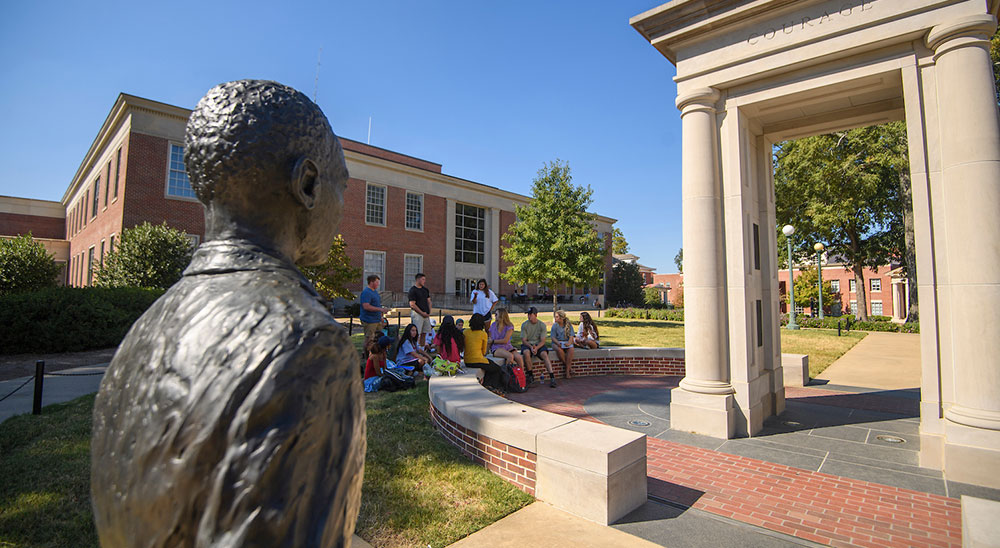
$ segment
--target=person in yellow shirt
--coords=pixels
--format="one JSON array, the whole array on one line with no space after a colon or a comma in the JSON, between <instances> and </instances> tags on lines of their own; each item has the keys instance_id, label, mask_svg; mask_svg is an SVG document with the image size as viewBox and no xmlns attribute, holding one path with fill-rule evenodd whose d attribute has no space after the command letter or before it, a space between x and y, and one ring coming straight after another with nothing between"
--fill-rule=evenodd
<instances>
[{"instance_id":1,"label":"person in yellow shirt","mask_svg":"<svg viewBox=\"0 0 1000 548\"><path fill-rule=\"evenodd\" d=\"M464 358L466 367L482 368L484 372L483 385L487 388L503 392L501 368L484 357L487 351L488 336L485 330L485 319L483 315L476 313L470 319L468 329L464 331L464 343L465 349Z\"/></svg>"}]
</instances>

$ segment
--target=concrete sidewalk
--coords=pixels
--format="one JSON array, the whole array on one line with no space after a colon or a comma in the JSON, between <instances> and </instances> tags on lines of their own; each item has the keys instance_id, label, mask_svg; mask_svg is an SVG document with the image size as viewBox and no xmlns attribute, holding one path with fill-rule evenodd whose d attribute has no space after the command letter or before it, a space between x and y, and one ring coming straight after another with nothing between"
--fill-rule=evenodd
<instances>
[{"instance_id":1,"label":"concrete sidewalk","mask_svg":"<svg viewBox=\"0 0 1000 548\"><path fill-rule=\"evenodd\" d=\"M42 406L68 401L97 391L108 363L67 369L45 375L43 381ZM11 416L32 412L34 385L33 377L22 377L0 382L0 397L6 396L16 389L14 393L0 402L0 423Z\"/></svg>"},{"instance_id":2,"label":"concrete sidewalk","mask_svg":"<svg viewBox=\"0 0 1000 548\"><path fill-rule=\"evenodd\" d=\"M892 390L921 388L920 334L871 332L815 378L825 380L834 385Z\"/></svg>"}]
</instances>

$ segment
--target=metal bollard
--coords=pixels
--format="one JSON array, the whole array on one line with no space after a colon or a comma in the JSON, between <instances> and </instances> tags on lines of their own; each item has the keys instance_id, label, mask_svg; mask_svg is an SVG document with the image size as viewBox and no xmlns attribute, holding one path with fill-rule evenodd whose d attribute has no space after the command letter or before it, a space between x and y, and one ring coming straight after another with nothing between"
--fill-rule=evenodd
<instances>
[{"instance_id":1,"label":"metal bollard","mask_svg":"<svg viewBox=\"0 0 1000 548\"><path fill-rule=\"evenodd\" d=\"M35 374L34 393L32 414L37 415L41 415L44 369L45 361L40 360L35 363Z\"/></svg>"},{"instance_id":2,"label":"metal bollard","mask_svg":"<svg viewBox=\"0 0 1000 548\"><path fill-rule=\"evenodd\" d=\"M349 312L349 336L353 334L353 314Z\"/></svg>"},{"instance_id":3,"label":"metal bollard","mask_svg":"<svg viewBox=\"0 0 1000 548\"><path fill-rule=\"evenodd\" d=\"M841 322L838 321L838 325L837 329L838 333L838 337L842 336L841 335Z\"/></svg>"}]
</instances>

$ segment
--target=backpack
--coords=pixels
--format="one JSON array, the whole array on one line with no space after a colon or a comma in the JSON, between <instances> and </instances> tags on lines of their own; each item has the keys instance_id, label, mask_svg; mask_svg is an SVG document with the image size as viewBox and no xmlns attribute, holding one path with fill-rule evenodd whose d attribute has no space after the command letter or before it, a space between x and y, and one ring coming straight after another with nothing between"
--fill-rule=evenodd
<instances>
[{"instance_id":1,"label":"backpack","mask_svg":"<svg viewBox=\"0 0 1000 548\"><path fill-rule=\"evenodd\" d=\"M411 377L394 370L386 368L383 372L379 389L390 392L415 388L415 380Z\"/></svg>"},{"instance_id":2,"label":"backpack","mask_svg":"<svg viewBox=\"0 0 1000 548\"><path fill-rule=\"evenodd\" d=\"M522 367L516 364L506 364L502 367L504 382L504 388L506 392L515 393L524 393L527 389L527 382L525 373Z\"/></svg>"}]
</instances>

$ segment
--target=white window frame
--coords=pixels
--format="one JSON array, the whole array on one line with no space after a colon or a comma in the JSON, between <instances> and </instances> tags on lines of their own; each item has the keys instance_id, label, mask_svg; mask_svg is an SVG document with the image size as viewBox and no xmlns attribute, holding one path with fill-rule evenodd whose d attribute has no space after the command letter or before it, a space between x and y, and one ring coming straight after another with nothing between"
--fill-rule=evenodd
<instances>
[{"instance_id":1,"label":"white window frame","mask_svg":"<svg viewBox=\"0 0 1000 548\"><path fill-rule=\"evenodd\" d=\"M184 151L184 143L168 142L167 149L166 168L164 184L164 197L168 199L195 202L200 202L194 192L193 187L191 187L190 180L186 172L186 165L183 173L188 179L188 187L191 188L192 196L173 194L170 191L170 179L171 173L177 171L171 168L171 159L173 152L173 147L177 147ZM182 156L183 159L183 151Z\"/></svg>"},{"instance_id":2,"label":"white window frame","mask_svg":"<svg viewBox=\"0 0 1000 548\"><path fill-rule=\"evenodd\" d=\"M884 314L883 300L873 300L871 303L871 314L880 316ZM876 304L878 307L878 312L875 311Z\"/></svg>"},{"instance_id":3,"label":"white window frame","mask_svg":"<svg viewBox=\"0 0 1000 548\"><path fill-rule=\"evenodd\" d=\"M831 288L833 292L839 293L840 291L840 280L838 279L833 279L835 280L830 280Z\"/></svg>"},{"instance_id":4,"label":"white window frame","mask_svg":"<svg viewBox=\"0 0 1000 548\"><path fill-rule=\"evenodd\" d=\"M456 234L449 235L455 242L456 263L471 264L485 264L487 235L486 221L487 219L485 207L469 204L459 202L456 207L455 216L455 220ZM458 235L458 231L462 229L458 221L459 217L473 218L470 216L459 212L458 206L469 207L481 210L483 214L481 220L483 224L482 228L477 227L473 230L482 231L482 241L469 239ZM465 241L481 244L483 251L466 251L460 243ZM465 261L465 253L473 253L476 257L476 261L472 262Z\"/></svg>"},{"instance_id":5,"label":"white window frame","mask_svg":"<svg viewBox=\"0 0 1000 548\"><path fill-rule=\"evenodd\" d=\"M386 251L370 250L364 250L363 255L363 269L362 280L367 280L367 277L372 274L378 275L381 280L385 280L386 258ZM370 253L373 257L379 255L381 263L381 271L371 270L368 268L369 264L369 257Z\"/></svg>"},{"instance_id":6,"label":"white window frame","mask_svg":"<svg viewBox=\"0 0 1000 548\"><path fill-rule=\"evenodd\" d=\"M114 247L117 236L117 233L112 233L109 237L109 244L108 251L109 253L114 251Z\"/></svg>"},{"instance_id":7,"label":"white window frame","mask_svg":"<svg viewBox=\"0 0 1000 548\"><path fill-rule=\"evenodd\" d=\"M403 254L403 280L402 287L404 292L408 291L409 287L413 285L415 280L415 275L418 273L423 272L423 260L424 256L421 254ZM407 266L407 259L411 259L413 258L419 258L420 263L416 270L408 271Z\"/></svg>"},{"instance_id":8,"label":"white window frame","mask_svg":"<svg viewBox=\"0 0 1000 548\"><path fill-rule=\"evenodd\" d=\"M852 293L856 293L857 291L856 283L856 279L850 279L849 282L849 292Z\"/></svg>"},{"instance_id":9,"label":"white window frame","mask_svg":"<svg viewBox=\"0 0 1000 548\"><path fill-rule=\"evenodd\" d=\"M387 213L387 199L388 195L387 186L368 182L366 184L365 205L364 216L365 224L371 226L378 226L385 227L386 225ZM370 193L373 188L381 189L382 193L381 216L381 222L373 222L369 221L369 207L375 207L375 205L369 202Z\"/></svg>"},{"instance_id":10,"label":"white window frame","mask_svg":"<svg viewBox=\"0 0 1000 548\"><path fill-rule=\"evenodd\" d=\"M406 191L404 199L404 228L409 231L420 232L424 232L424 213L425 209L424 204L425 202L423 193L410 191ZM419 227L410 227L410 208L409 210L411 196L416 197L419 201Z\"/></svg>"},{"instance_id":11,"label":"white window frame","mask_svg":"<svg viewBox=\"0 0 1000 548\"><path fill-rule=\"evenodd\" d=\"M879 278L872 278L869 280L870 292L881 292L882 288L881 279ZM876 289L876 283L878 287Z\"/></svg>"},{"instance_id":12,"label":"white window frame","mask_svg":"<svg viewBox=\"0 0 1000 548\"><path fill-rule=\"evenodd\" d=\"M856 315L857 315L858 311L858 304L856 300L851 300L849 304L849 309L851 314Z\"/></svg>"}]
</instances>

